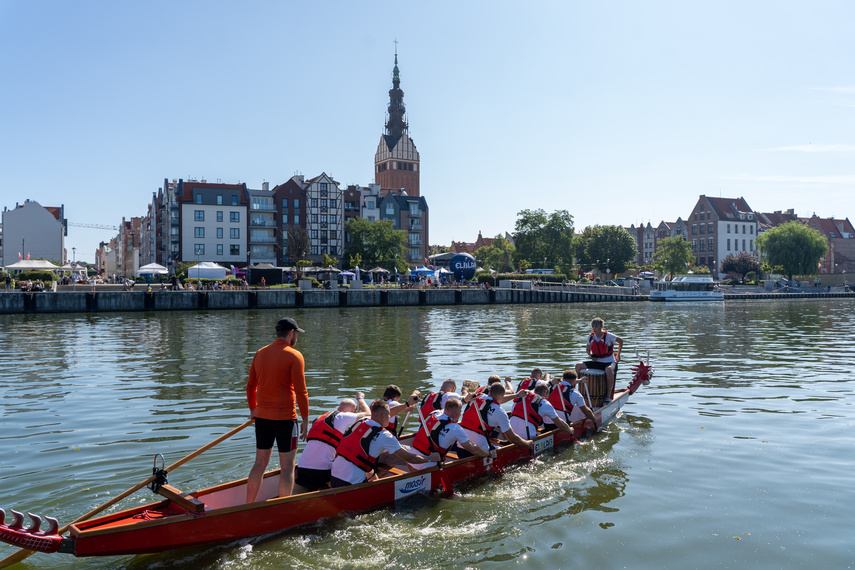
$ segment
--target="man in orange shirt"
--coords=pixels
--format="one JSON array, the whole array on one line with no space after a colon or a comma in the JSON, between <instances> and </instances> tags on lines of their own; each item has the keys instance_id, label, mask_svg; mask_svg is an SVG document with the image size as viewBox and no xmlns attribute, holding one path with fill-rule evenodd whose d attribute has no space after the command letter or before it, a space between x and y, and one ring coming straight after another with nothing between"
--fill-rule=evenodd
<instances>
[{"instance_id":1,"label":"man in orange shirt","mask_svg":"<svg viewBox=\"0 0 855 570\"><path fill-rule=\"evenodd\" d=\"M281 470L278 486L278 496L283 497L291 495L293 490L295 461L297 445L297 406L299 406L302 421L300 439L306 440L309 424L308 394L304 374L304 360L302 354L294 348L299 333L306 332L291 318L284 318L277 322L275 329L277 337L274 342L258 350L253 359L246 388L248 404L255 422L256 444L256 457L247 482L247 503L254 502L261 486L263 475L271 457L274 440L277 444Z\"/></svg>"}]
</instances>

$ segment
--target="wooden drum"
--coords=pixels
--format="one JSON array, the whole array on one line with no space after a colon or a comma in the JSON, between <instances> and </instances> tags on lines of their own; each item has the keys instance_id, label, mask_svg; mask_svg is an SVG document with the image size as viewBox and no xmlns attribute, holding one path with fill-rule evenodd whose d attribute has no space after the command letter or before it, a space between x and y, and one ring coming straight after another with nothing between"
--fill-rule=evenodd
<instances>
[{"instance_id":1,"label":"wooden drum","mask_svg":"<svg viewBox=\"0 0 855 570\"><path fill-rule=\"evenodd\" d=\"M609 396L605 371L596 369L586 369L581 371L580 385L578 389L590 406L595 409L603 406L603 400Z\"/></svg>"}]
</instances>

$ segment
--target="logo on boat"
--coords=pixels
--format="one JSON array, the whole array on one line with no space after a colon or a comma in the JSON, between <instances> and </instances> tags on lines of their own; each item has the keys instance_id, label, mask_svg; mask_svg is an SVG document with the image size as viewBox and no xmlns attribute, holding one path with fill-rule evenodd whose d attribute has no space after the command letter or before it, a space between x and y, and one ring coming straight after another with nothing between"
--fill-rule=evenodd
<instances>
[{"instance_id":1,"label":"logo on boat","mask_svg":"<svg viewBox=\"0 0 855 570\"><path fill-rule=\"evenodd\" d=\"M425 475L420 476L398 481L395 487L395 500L397 500L411 495L416 492L429 490L429 476Z\"/></svg>"},{"instance_id":2,"label":"logo on boat","mask_svg":"<svg viewBox=\"0 0 855 570\"><path fill-rule=\"evenodd\" d=\"M553 448L553 437L551 434L550 436L536 441L534 443L534 454L537 455Z\"/></svg>"}]
</instances>

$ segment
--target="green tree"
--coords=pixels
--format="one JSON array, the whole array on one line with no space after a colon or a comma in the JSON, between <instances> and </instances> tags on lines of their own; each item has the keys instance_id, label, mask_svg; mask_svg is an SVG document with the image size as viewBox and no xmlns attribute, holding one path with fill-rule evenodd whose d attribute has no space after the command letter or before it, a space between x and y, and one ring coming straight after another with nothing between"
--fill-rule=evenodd
<instances>
[{"instance_id":1,"label":"green tree","mask_svg":"<svg viewBox=\"0 0 855 570\"><path fill-rule=\"evenodd\" d=\"M619 226L598 226L587 226L575 243L575 249L577 260L582 269L588 271L594 267L604 272L609 269L612 274L617 274L625 272L629 264L635 260L637 254L635 241L627 231Z\"/></svg>"},{"instance_id":2,"label":"green tree","mask_svg":"<svg viewBox=\"0 0 855 570\"><path fill-rule=\"evenodd\" d=\"M770 265L780 265L791 281L794 274L805 275L816 275L819 263L828 251L828 246L822 235L817 231L796 221L792 221L773 228L766 231L757 238L757 244L763 258Z\"/></svg>"},{"instance_id":3,"label":"green tree","mask_svg":"<svg viewBox=\"0 0 855 570\"><path fill-rule=\"evenodd\" d=\"M663 239L658 242L657 249L654 254L654 266L657 271L663 274L668 274L671 279L675 273L685 273L695 260L692 251L691 244L680 236L676 236Z\"/></svg>"},{"instance_id":4,"label":"green tree","mask_svg":"<svg viewBox=\"0 0 855 570\"><path fill-rule=\"evenodd\" d=\"M506 239L500 235L493 239L491 246L479 248L475 253L477 264L485 269L493 269L500 273L509 273L513 271L515 267L515 257L516 251L514 246Z\"/></svg>"},{"instance_id":5,"label":"green tree","mask_svg":"<svg viewBox=\"0 0 855 570\"><path fill-rule=\"evenodd\" d=\"M380 266L394 271L395 267L403 273L407 268L406 258L407 254L406 244L407 236L404 230L395 230L393 220L384 220L370 221L364 218L353 218L346 222L346 230L350 237L350 244L345 248L344 255L353 259L357 253L368 267Z\"/></svg>"},{"instance_id":6,"label":"green tree","mask_svg":"<svg viewBox=\"0 0 855 570\"><path fill-rule=\"evenodd\" d=\"M357 252L353 255L349 257L349 268L353 268L357 267L361 264L362 260L362 258L361 254Z\"/></svg>"},{"instance_id":7,"label":"green tree","mask_svg":"<svg viewBox=\"0 0 855 570\"><path fill-rule=\"evenodd\" d=\"M332 267L336 265L337 263L337 259L332 257L327 254L322 254L322 266L327 267Z\"/></svg>"},{"instance_id":8,"label":"green tree","mask_svg":"<svg viewBox=\"0 0 855 570\"><path fill-rule=\"evenodd\" d=\"M741 252L735 255L731 253L726 256L722 261L720 270L724 273L733 273L738 274L741 282L745 283L745 278L748 273L760 271L760 262L756 255L746 252Z\"/></svg>"},{"instance_id":9,"label":"green tree","mask_svg":"<svg viewBox=\"0 0 855 570\"><path fill-rule=\"evenodd\" d=\"M519 211L515 227L515 233L514 238L518 261L525 260L535 267L551 268L558 267L563 271L571 268L573 263L573 217L565 210L558 210L548 215L543 209Z\"/></svg>"}]
</instances>

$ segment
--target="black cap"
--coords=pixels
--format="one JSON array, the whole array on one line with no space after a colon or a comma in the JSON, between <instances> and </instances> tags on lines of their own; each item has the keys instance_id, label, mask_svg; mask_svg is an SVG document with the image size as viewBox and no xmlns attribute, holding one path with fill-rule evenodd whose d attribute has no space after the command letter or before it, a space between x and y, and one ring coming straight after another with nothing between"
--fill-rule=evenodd
<instances>
[{"instance_id":1,"label":"black cap","mask_svg":"<svg viewBox=\"0 0 855 570\"><path fill-rule=\"evenodd\" d=\"M289 317L290 318L284 318L279 320L276 325L276 329L278 333L286 333L291 330L295 330L299 332L304 333L305 331L299 327L294 319Z\"/></svg>"}]
</instances>

